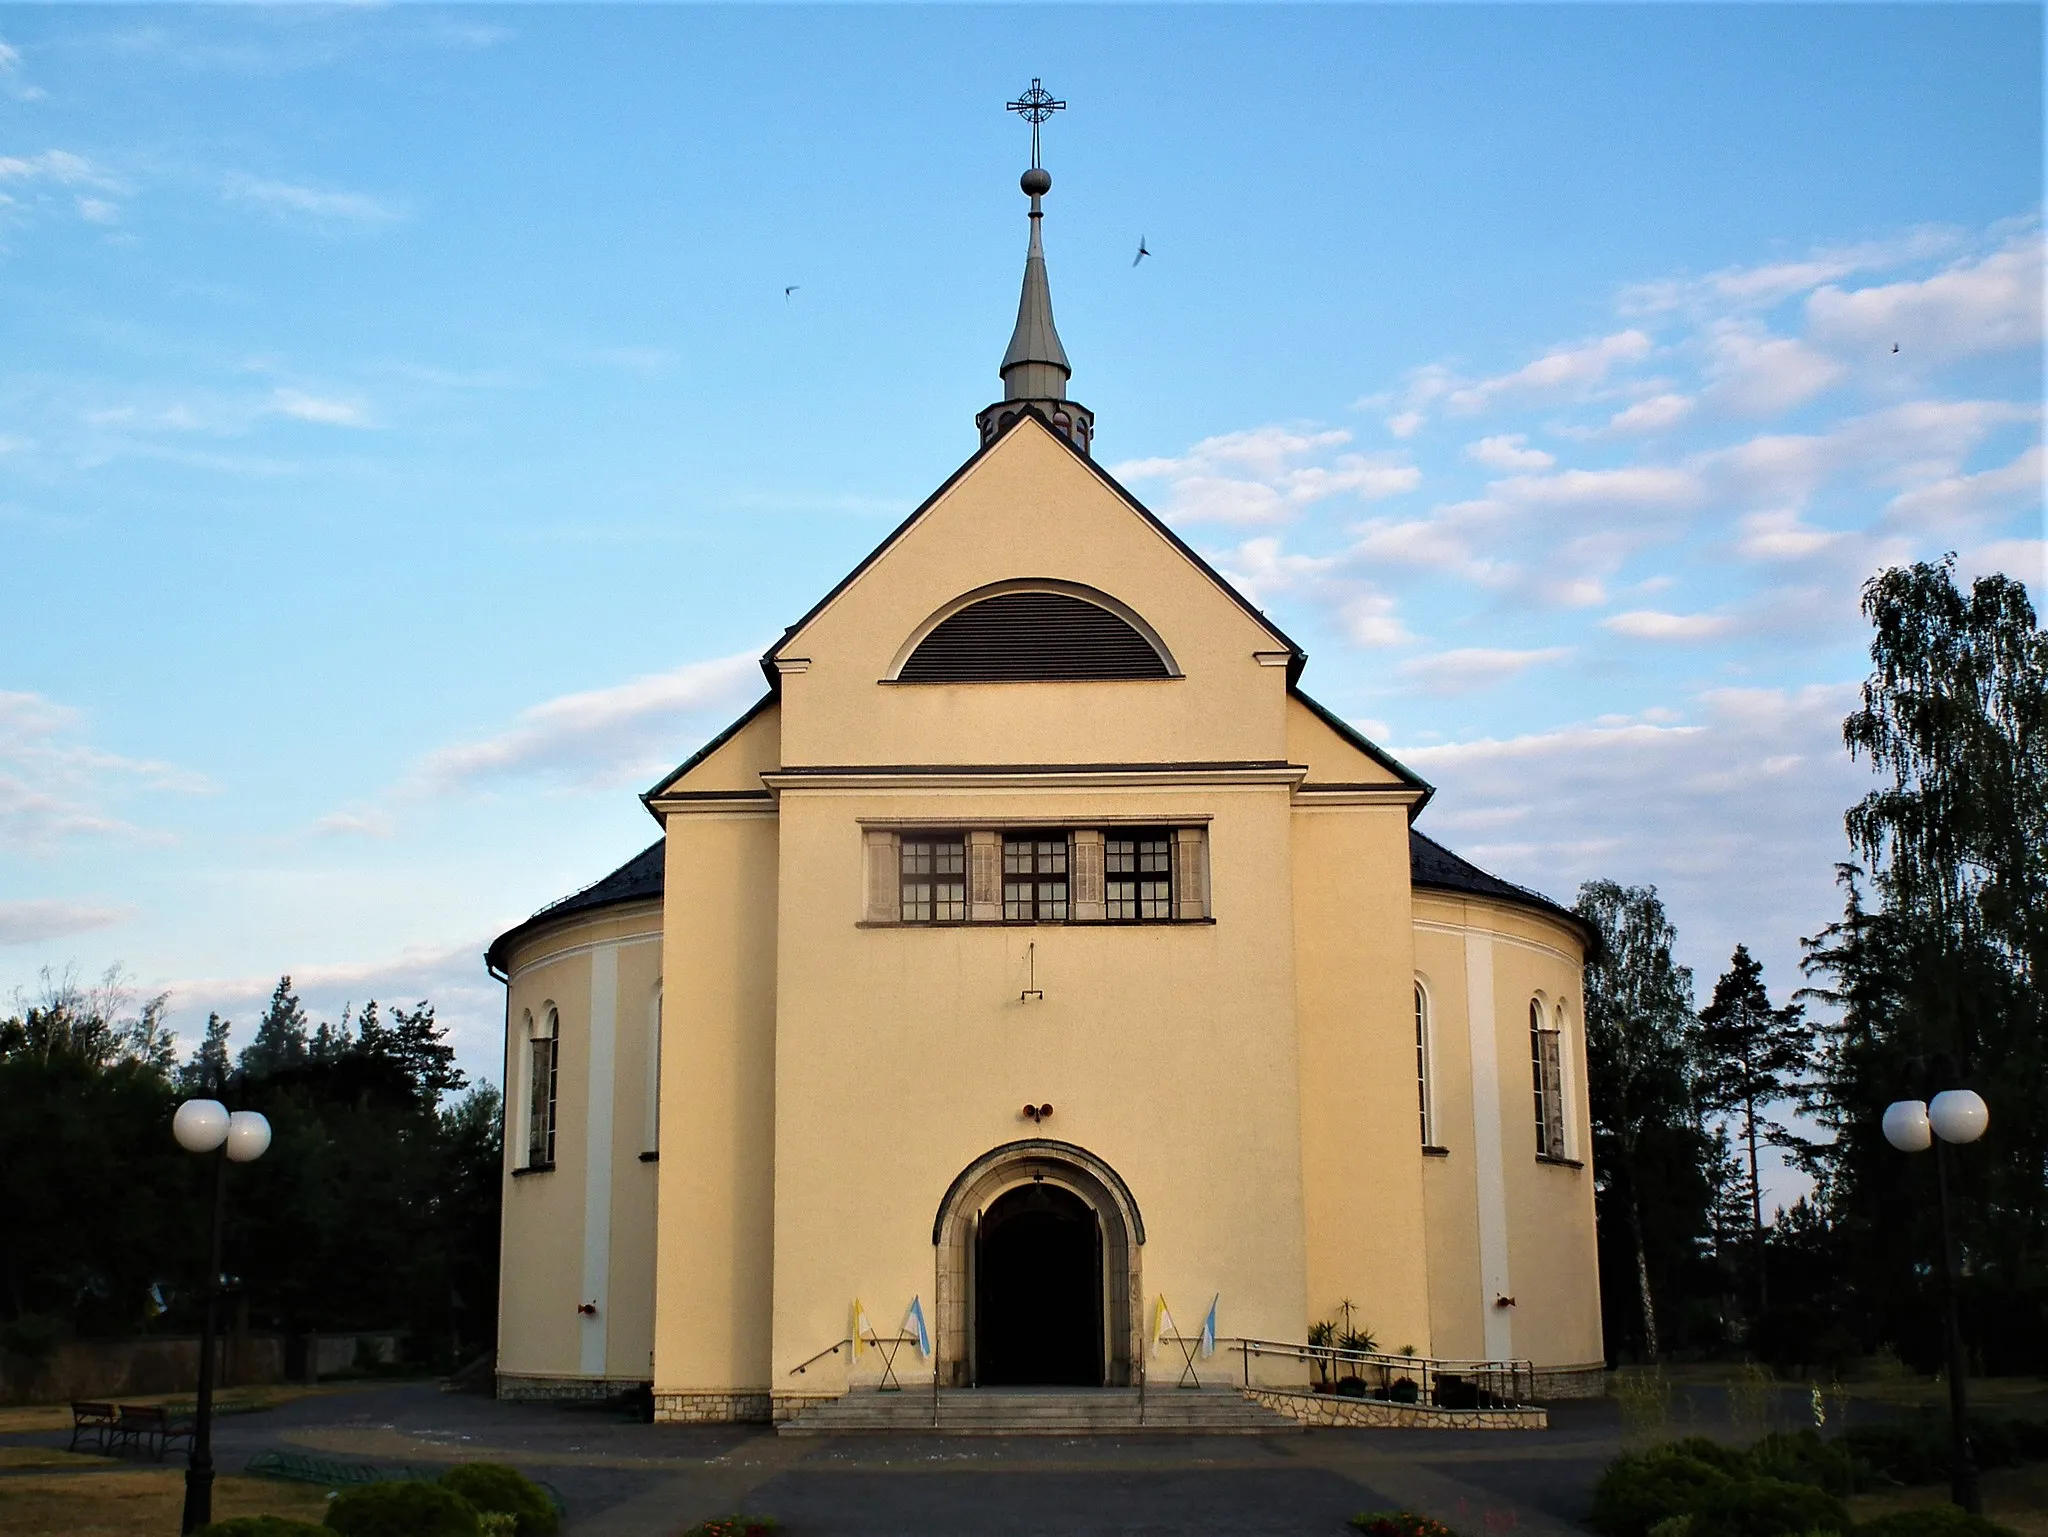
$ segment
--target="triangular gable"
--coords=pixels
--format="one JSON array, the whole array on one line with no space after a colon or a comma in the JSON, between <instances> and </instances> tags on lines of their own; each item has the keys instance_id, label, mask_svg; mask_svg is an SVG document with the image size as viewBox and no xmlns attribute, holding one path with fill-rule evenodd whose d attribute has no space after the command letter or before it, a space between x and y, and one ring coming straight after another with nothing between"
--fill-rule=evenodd
<instances>
[{"instance_id":1,"label":"triangular gable","mask_svg":"<svg viewBox=\"0 0 2048 1537\"><path fill-rule=\"evenodd\" d=\"M774 689L780 680L775 663L793 641L910 531L1012 433L1024 429L1027 422L1079 462L1145 522L1165 542L1275 640L1275 649L1288 652L1287 676L1290 684L1299 677L1307 654L1258 608L1099 464L1053 430L1035 408L1027 407L971 456L802 617L786 629L782 637L764 654L761 664Z\"/></svg>"}]
</instances>

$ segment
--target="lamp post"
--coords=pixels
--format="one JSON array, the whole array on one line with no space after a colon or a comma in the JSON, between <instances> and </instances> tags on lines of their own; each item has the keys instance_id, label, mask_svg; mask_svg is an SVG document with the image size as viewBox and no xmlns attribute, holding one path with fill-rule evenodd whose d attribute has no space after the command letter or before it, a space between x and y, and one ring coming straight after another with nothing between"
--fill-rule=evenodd
<instances>
[{"instance_id":1,"label":"lamp post","mask_svg":"<svg viewBox=\"0 0 2048 1537\"><path fill-rule=\"evenodd\" d=\"M181 1530L187 1536L211 1522L211 1496L214 1474L210 1446L210 1433L218 1302L222 1288L222 1250L227 1162L252 1162L266 1152L272 1136L267 1118L253 1111L229 1112L219 1100L192 1099L180 1105L174 1115L173 1133L180 1146L192 1153L215 1156L209 1266L199 1368L194 1431L187 1475Z\"/></svg>"},{"instance_id":2,"label":"lamp post","mask_svg":"<svg viewBox=\"0 0 2048 1537\"><path fill-rule=\"evenodd\" d=\"M1899 1151L1912 1153L1934 1148L1941 1235L1946 1352L1952 1425L1951 1484L1952 1501L1972 1515L1982 1514L1978 1473L1968 1441L1966 1418L1966 1364L1960 1325L1957 1292L1958 1268L1951 1224L1947 1165L1949 1145L1975 1142L1988 1126L1988 1107L1980 1096L1967 1088L1938 1092L1930 1102L1908 1100L1891 1103L1883 1114L1882 1129L1886 1140Z\"/></svg>"}]
</instances>

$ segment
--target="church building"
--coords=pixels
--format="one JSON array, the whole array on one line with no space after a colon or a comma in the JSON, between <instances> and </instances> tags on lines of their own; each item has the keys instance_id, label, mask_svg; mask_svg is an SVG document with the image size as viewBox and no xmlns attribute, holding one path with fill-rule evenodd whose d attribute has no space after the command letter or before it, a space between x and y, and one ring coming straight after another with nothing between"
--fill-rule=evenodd
<instances>
[{"instance_id":1,"label":"church building","mask_svg":"<svg viewBox=\"0 0 2048 1537\"><path fill-rule=\"evenodd\" d=\"M1033 159L1022 301L973 455L764 654L765 695L642 797L662 836L621 868L502 934L486 957L507 992L505 1175L498 1370L504 1397L595 1396L651 1385L658 1420L782 1420L892 1380L946 1394L1011 1383L1160 1389L1184 1373L1186 1341L1214 1332L1203 1378L1302 1388L1311 1326L1333 1319L1419 1360L1526 1363L1547 1395L1598 1392L1602 1357L1583 1020L1584 925L1555 902L1484 873L1415 829L1432 787L1303 691L1303 650L1097 463L1093 413L1070 398L1040 235L1047 175Z\"/></svg>"}]
</instances>

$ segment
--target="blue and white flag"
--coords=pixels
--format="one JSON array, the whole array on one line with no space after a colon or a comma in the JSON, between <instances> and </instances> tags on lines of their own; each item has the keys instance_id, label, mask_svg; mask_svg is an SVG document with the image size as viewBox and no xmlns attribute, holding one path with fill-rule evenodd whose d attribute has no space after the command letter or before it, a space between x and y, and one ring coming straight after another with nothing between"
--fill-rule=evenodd
<instances>
[{"instance_id":1,"label":"blue and white flag","mask_svg":"<svg viewBox=\"0 0 2048 1537\"><path fill-rule=\"evenodd\" d=\"M905 1322L906 1330L915 1340L922 1357L928 1359L933 1355L920 1297L914 1296L907 1313Z\"/></svg>"},{"instance_id":2,"label":"blue and white flag","mask_svg":"<svg viewBox=\"0 0 2048 1537\"><path fill-rule=\"evenodd\" d=\"M1216 1334L1217 1312L1220 1293L1212 1297L1212 1302L1203 1323L1201 1330L1199 1353L1201 1357L1206 1358L1214 1355L1216 1348Z\"/></svg>"}]
</instances>

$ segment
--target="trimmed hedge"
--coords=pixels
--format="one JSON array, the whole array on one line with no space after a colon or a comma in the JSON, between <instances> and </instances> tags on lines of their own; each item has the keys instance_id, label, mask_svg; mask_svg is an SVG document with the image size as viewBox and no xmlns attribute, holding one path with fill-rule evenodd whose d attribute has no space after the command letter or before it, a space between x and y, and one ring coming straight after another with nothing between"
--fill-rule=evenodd
<instances>
[{"instance_id":1,"label":"trimmed hedge","mask_svg":"<svg viewBox=\"0 0 2048 1537\"><path fill-rule=\"evenodd\" d=\"M554 1537L560 1526L559 1515L544 1489L511 1467L488 1463L467 1463L452 1468L438 1479L441 1486L457 1494L479 1513L514 1516L516 1537Z\"/></svg>"},{"instance_id":2,"label":"trimmed hedge","mask_svg":"<svg viewBox=\"0 0 2048 1537\"><path fill-rule=\"evenodd\" d=\"M480 1537L482 1529L474 1508L458 1494L437 1484L411 1481L370 1484L350 1489L336 1496L327 1512L325 1527L349 1537Z\"/></svg>"}]
</instances>

